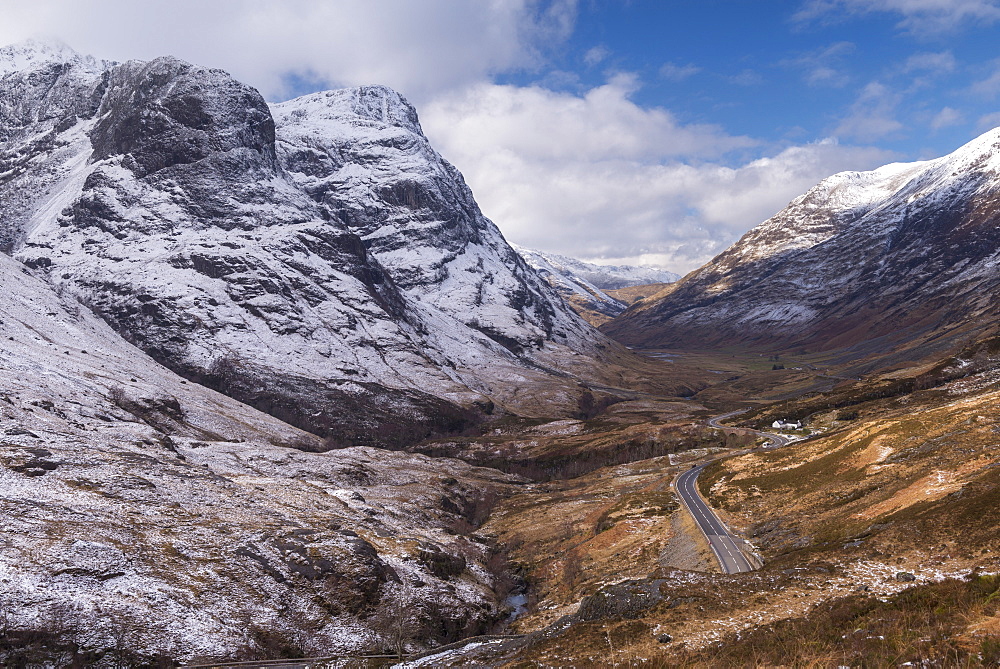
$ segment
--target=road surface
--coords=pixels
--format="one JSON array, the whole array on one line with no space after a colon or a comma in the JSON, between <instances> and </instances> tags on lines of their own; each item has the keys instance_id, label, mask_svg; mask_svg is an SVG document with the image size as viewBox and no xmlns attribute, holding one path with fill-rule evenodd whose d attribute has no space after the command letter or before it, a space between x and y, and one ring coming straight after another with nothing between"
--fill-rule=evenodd
<instances>
[{"instance_id":1,"label":"road surface","mask_svg":"<svg viewBox=\"0 0 1000 669\"><path fill-rule=\"evenodd\" d=\"M739 548L744 542L730 531L701 496L697 489L697 477L708 463L691 468L679 475L674 484L679 497L707 539L724 573L731 574L751 571L755 568ZM770 449L781 447L791 443L789 439L781 435L744 428L738 428L751 432L768 440L764 447ZM707 422L709 426L720 429L726 428L719 422L745 412L741 410L710 418ZM731 455L749 452L745 450Z\"/></svg>"},{"instance_id":2,"label":"road surface","mask_svg":"<svg viewBox=\"0 0 1000 669\"><path fill-rule=\"evenodd\" d=\"M733 535L701 496L697 489L697 477L707 464L702 464L683 472L676 480L674 485L679 497L705 535L724 573L731 574L753 571L754 567L739 548L742 540Z\"/></svg>"}]
</instances>

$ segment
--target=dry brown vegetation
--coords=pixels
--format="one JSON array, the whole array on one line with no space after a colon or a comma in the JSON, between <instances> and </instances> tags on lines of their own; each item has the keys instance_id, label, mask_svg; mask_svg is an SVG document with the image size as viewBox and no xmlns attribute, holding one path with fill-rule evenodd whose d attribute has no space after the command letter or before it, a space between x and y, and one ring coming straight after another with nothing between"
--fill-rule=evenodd
<instances>
[{"instance_id":1,"label":"dry brown vegetation","mask_svg":"<svg viewBox=\"0 0 1000 669\"><path fill-rule=\"evenodd\" d=\"M497 428L485 436L424 443L410 449L427 455L456 457L478 465L490 467L538 481L558 480L575 478L605 467L628 463L701 448L724 446L726 441L717 431L699 424L692 424L689 412L684 418L671 411L646 405L636 408L633 402L625 406L616 406L598 418L587 420L571 419L535 424L518 421Z\"/></svg>"},{"instance_id":2,"label":"dry brown vegetation","mask_svg":"<svg viewBox=\"0 0 1000 669\"><path fill-rule=\"evenodd\" d=\"M1000 391L984 392L965 397L946 388L910 394L878 407L877 417L849 421L828 437L765 454L755 454L719 462L700 482L714 504L728 511L758 539L773 561L798 551L832 551L874 557L943 552L951 559L973 560L1000 547L991 511L1000 499L997 436L1000 431ZM876 411L870 405L861 411Z\"/></svg>"},{"instance_id":3,"label":"dry brown vegetation","mask_svg":"<svg viewBox=\"0 0 1000 669\"><path fill-rule=\"evenodd\" d=\"M649 299L666 289L673 284L663 283L656 283L605 290L604 292L630 306L641 300Z\"/></svg>"},{"instance_id":4,"label":"dry brown vegetation","mask_svg":"<svg viewBox=\"0 0 1000 669\"><path fill-rule=\"evenodd\" d=\"M678 534L690 529L678 526L679 506L669 485L676 470L665 458L657 458L605 469L571 480L532 485L516 496L502 503L483 529L509 548L511 556L530 586L533 612L516 622L519 630L537 629L574 610L582 598L595 592L602 586L626 578L641 578L661 567L665 549ZM701 564L709 568L711 563L704 559Z\"/></svg>"},{"instance_id":5,"label":"dry brown vegetation","mask_svg":"<svg viewBox=\"0 0 1000 669\"><path fill-rule=\"evenodd\" d=\"M1000 662L1000 617L1000 578L996 575L973 575L966 579L952 579L913 588L886 600L862 594L847 597L824 604L805 617L786 620L754 630L740 638L731 638L695 653L681 655L676 663L717 666L760 665L896 667L908 662L917 666L997 666Z\"/></svg>"},{"instance_id":6,"label":"dry brown vegetation","mask_svg":"<svg viewBox=\"0 0 1000 669\"><path fill-rule=\"evenodd\" d=\"M701 477L702 491L727 521L764 552L766 567L749 575L729 576L711 573L710 561L688 563L670 545L696 546L698 534L685 527L668 483L678 469L663 457L606 467L584 475L529 485L502 503L483 529L513 550L511 555L531 587L533 608L515 627L534 633L515 646L479 658L501 666L895 666L908 662L930 666L996 666L1000 660L999 537L994 511L1000 506L1000 374L991 358L999 347L984 341L953 357L857 382L786 358L786 370L771 372L768 358L730 357L720 353L687 355L728 378L699 392L695 399L637 420L636 403L616 405L594 420L582 421L579 433L540 438L546 427L538 424L526 451L541 456L590 449L653 428L683 431L708 415L757 402L761 409L740 417L756 426L777 417L805 419L825 435L776 450L760 450L719 460ZM708 450L683 450L671 456L682 468L684 457L707 456ZM800 392L826 383L826 393ZM715 435L717 448L726 445L723 435Z\"/></svg>"}]
</instances>

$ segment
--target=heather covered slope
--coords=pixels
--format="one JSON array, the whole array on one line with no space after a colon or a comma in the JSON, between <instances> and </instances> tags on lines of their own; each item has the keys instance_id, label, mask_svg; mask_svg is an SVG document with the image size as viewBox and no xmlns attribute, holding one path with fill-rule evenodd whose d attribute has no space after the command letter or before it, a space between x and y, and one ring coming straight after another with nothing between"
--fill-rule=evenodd
<instances>
[{"instance_id":1,"label":"heather covered slope","mask_svg":"<svg viewBox=\"0 0 1000 669\"><path fill-rule=\"evenodd\" d=\"M626 344L649 346L750 346L762 349L821 350L856 346L857 354L883 353L915 344L927 353L953 348L972 335L989 331L997 324L1000 247L1000 129L983 135L950 155L928 162L890 165L868 173L841 173L824 181L770 219L746 234L737 244L654 300L646 300L603 329Z\"/></svg>"},{"instance_id":2,"label":"heather covered slope","mask_svg":"<svg viewBox=\"0 0 1000 669\"><path fill-rule=\"evenodd\" d=\"M221 72L168 58L121 64L100 63L61 47L29 43L0 50L0 198L0 236L6 250L82 300L124 336L170 368L342 444L404 441L466 429L496 406L527 412L568 410L576 405L578 380L564 373L599 376L597 359L611 344L585 324L523 263L479 211L460 175L434 152L421 133L414 110L394 92L378 87L310 96L275 107L280 127L258 92ZM512 389L528 384L546 384L545 393L521 394Z\"/></svg>"},{"instance_id":3,"label":"heather covered slope","mask_svg":"<svg viewBox=\"0 0 1000 669\"><path fill-rule=\"evenodd\" d=\"M841 383L833 392L794 397L731 417L727 424L767 429L776 417L802 420L813 437L778 448L732 449L707 467L699 478L700 490L729 526L751 542L765 560L760 570L737 575L710 573L714 564L708 544L702 543L706 564L672 546L688 516L667 492L672 478L706 455L704 451L672 454L667 462L654 460L603 469L558 485L538 486L504 502L486 526L506 533L545 601L519 622L520 630L538 633L495 647L478 647L448 666L590 665L608 657L639 658L653 666L898 666L903 665L996 666L1000 644L1000 589L996 508L1000 494L1000 454L995 441L1000 428L1000 337L974 343L931 367Z\"/></svg>"}]
</instances>

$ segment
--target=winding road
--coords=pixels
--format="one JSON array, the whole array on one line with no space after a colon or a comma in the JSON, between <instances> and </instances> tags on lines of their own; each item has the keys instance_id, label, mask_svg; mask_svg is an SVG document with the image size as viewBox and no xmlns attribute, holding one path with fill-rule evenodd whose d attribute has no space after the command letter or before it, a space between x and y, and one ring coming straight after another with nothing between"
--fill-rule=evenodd
<instances>
[{"instance_id":1,"label":"winding road","mask_svg":"<svg viewBox=\"0 0 1000 669\"><path fill-rule=\"evenodd\" d=\"M706 537L724 573L731 574L753 571L754 567L740 549L741 540L730 531L701 496L697 489L697 477L707 464L702 464L683 472L676 480L674 484L679 497Z\"/></svg>"},{"instance_id":2,"label":"winding road","mask_svg":"<svg viewBox=\"0 0 1000 669\"><path fill-rule=\"evenodd\" d=\"M708 462L691 468L679 475L673 483L679 498L707 539L724 573L731 574L753 571L755 568L741 548L744 544L743 540L730 531L697 490L697 478ZM770 449L785 446L790 442L789 438L776 434L740 427L768 440L764 447ZM720 429L726 428L719 422L745 412L741 410L710 418L707 422L709 426ZM728 456L749 452L745 450L727 455Z\"/></svg>"}]
</instances>

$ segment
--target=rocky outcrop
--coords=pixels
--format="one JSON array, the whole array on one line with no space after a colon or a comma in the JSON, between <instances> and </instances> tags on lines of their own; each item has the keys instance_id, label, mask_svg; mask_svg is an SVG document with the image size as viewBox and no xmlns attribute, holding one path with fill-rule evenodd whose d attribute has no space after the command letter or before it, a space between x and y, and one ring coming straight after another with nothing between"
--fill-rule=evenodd
<instances>
[{"instance_id":1,"label":"rocky outcrop","mask_svg":"<svg viewBox=\"0 0 1000 669\"><path fill-rule=\"evenodd\" d=\"M400 600L413 609L414 636L431 645L482 631L506 615L499 575L489 571L493 548L454 531L468 524L464 510L490 491L495 497L510 481L506 476L459 462L367 448L347 448L319 454L321 439L170 372L124 340L69 295L61 296L15 260L0 254L0 500L0 519L6 531L0 558L0 596L4 641L0 648L3 666L97 664L141 665L261 657L290 652L318 655L376 652L393 646L387 626L377 623L397 614Z\"/></svg>"}]
</instances>

